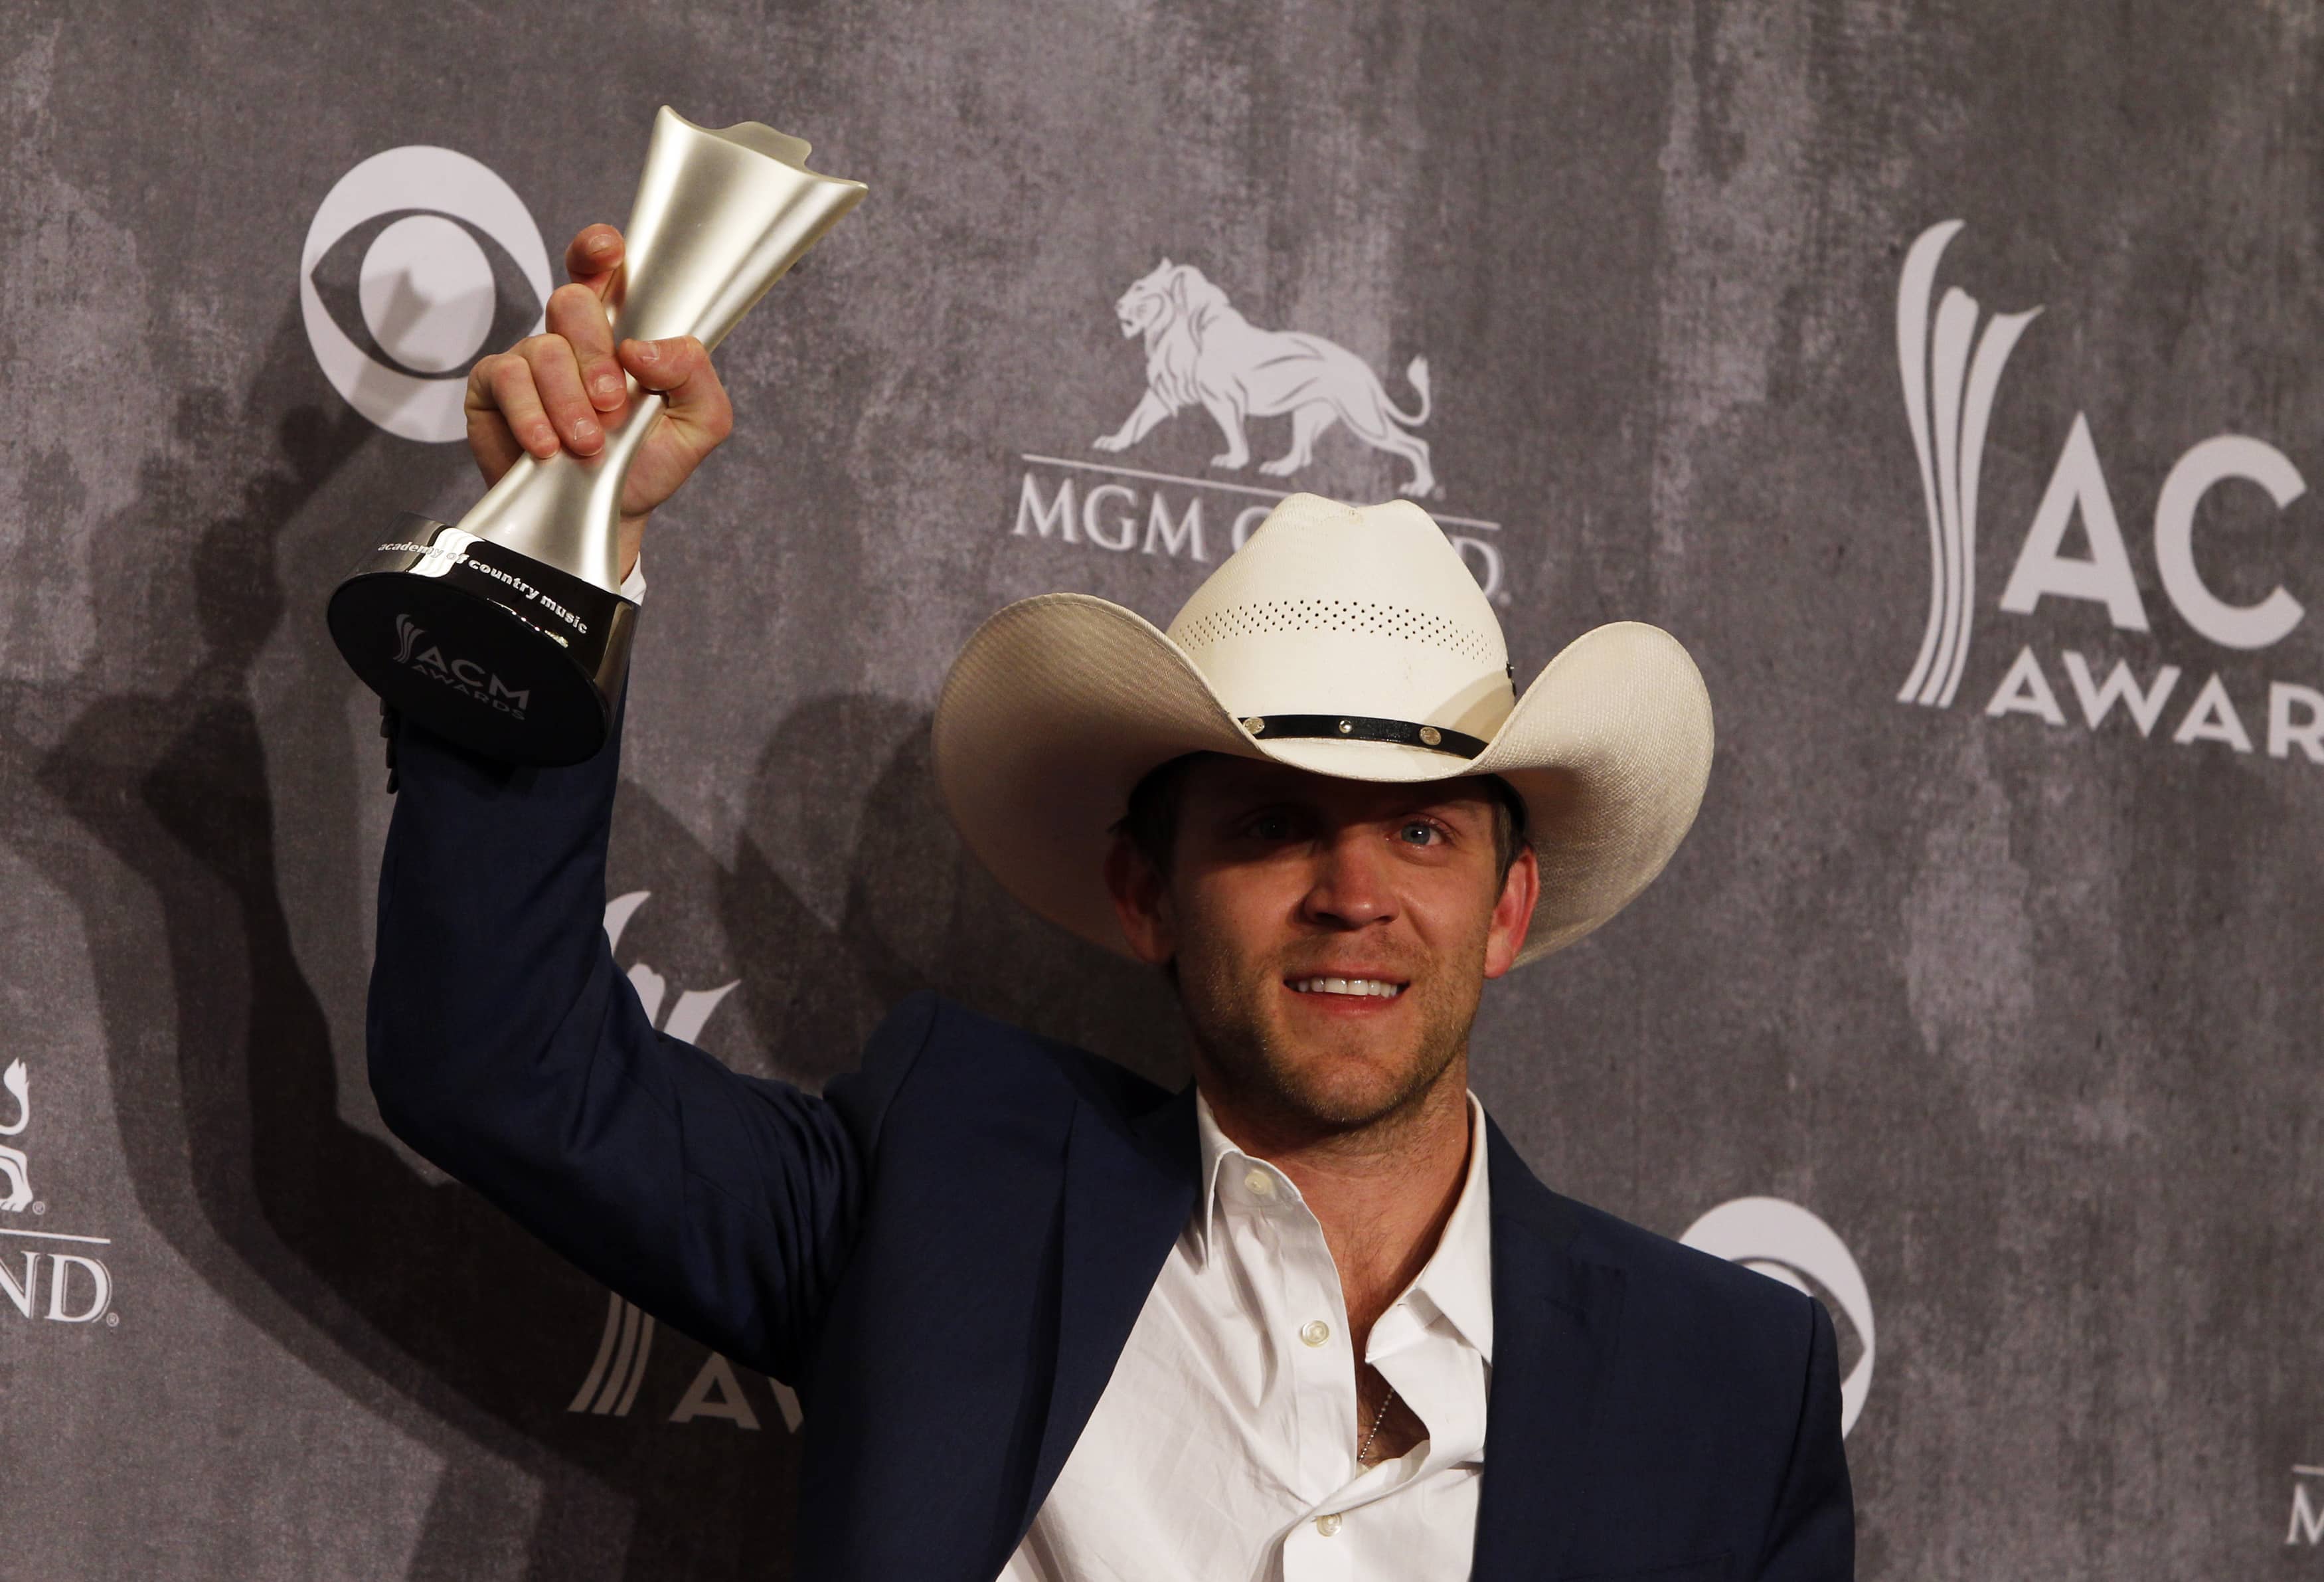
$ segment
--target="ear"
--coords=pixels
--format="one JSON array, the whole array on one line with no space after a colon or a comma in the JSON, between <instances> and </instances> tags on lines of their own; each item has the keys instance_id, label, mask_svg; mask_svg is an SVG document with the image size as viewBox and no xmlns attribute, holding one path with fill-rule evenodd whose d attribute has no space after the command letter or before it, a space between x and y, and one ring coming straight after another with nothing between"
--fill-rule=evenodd
<instances>
[{"instance_id":1,"label":"ear","mask_svg":"<svg viewBox=\"0 0 2324 1582\"><path fill-rule=\"evenodd\" d=\"M1114 836L1104 862L1104 877L1121 930L1134 955L1148 966L1167 966L1175 954L1175 931L1170 916L1167 882L1130 839L1119 834Z\"/></svg>"},{"instance_id":2,"label":"ear","mask_svg":"<svg viewBox=\"0 0 2324 1582\"><path fill-rule=\"evenodd\" d=\"M1524 944L1539 896L1540 880L1538 866L1533 849L1528 845L1518 851L1504 880L1489 923L1484 976L1496 979L1511 970Z\"/></svg>"}]
</instances>

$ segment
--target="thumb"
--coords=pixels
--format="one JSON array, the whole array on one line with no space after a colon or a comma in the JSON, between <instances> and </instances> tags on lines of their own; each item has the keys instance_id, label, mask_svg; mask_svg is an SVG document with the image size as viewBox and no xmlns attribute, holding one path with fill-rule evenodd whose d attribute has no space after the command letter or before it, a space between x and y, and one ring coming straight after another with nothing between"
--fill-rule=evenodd
<instances>
[{"instance_id":1,"label":"thumb","mask_svg":"<svg viewBox=\"0 0 2324 1582\"><path fill-rule=\"evenodd\" d=\"M644 389L665 395L665 416L705 452L724 439L732 428L732 405L703 343L690 336L651 341L624 339L615 350L619 361Z\"/></svg>"}]
</instances>

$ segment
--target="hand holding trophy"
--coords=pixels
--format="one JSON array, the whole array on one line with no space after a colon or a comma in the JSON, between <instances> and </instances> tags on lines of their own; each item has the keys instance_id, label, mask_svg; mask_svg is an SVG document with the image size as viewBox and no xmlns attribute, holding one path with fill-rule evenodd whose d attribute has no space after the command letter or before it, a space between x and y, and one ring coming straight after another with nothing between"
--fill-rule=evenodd
<instances>
[{"instance_id":1,"label":"hand holding trophy","mask_svg":"<svg viewBox=\"0 0 2324 1582\"><path fill-rule=\"evenodd\" d=\"M525 455L544 462L564 449L586 458L604 449L606 427L624 421L632 381L663 398L662 415L641 439L627 473L619 506L622 526L620 569L626 578L647 519L731 433L733 412L712 359L697 340L684 337L659 342L616 338L606 302L625 281L623 238L613 224L596 223L585 227L567 245L565 262L570 282L553 291L547 301L542 328L503 351L476 358L467 375L464 402L468 449L489 488Z\"/></svg>"},{"instance_id":2,"label":"hand holding trophy","mask_svg":"<svg viewBox=\"0 0 2324 1582\"><path fill-rule=\"evenodd\" d=\"M499 411L521 455L456 527L408 513L333 594L327 615L335 643L360 678L392 706L475 751L508 763L561 765L591 757L604 743L627 665L637 606L621 596L624 491L663 408L663 396L613 364L611 334L641 343L626 355L641 366L684 351L655 346L687 338L714 347L770 286L865 194L862 184L807 171L807 144L752 122L715 131L693 125L666 107L659 113L618 274L600 283L608 328L605 346L576 342L588 365L573 365L596 417L579 414L566 389L531 388L529 411L515 388ZM645 462L653 468L691 467L667 437ZM689 371L673 367L655 385L682 386Z\"/></svg>"}]
</instances>

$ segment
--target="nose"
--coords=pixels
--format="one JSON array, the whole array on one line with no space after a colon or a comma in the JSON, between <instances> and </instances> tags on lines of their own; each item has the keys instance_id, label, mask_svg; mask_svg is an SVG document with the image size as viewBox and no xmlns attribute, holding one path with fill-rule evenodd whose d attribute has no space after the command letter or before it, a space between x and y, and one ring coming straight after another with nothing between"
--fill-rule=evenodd
<instances>
[{"instance_id":1,"label":"nose","mask_svg":"<svg viewBox=\"0 0 2324 1582\"><path fill-rule=\"evenodd\" d=\"M1302 920L1326 928L1353 930L1393 919L1397 911L1386 854L1376 833L1357 827L1339 829L1315 846L1311 883L1300 903Z\"/></svg>"}]
</instances>

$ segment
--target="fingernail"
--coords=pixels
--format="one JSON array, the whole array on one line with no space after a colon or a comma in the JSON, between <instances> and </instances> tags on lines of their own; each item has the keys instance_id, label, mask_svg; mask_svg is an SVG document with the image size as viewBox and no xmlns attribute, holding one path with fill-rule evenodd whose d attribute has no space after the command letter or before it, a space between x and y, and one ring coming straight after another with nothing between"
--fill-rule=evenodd
<instances>
[{"instance_id":1,"label":"fingernail","mask_svg":"<svg viewBox=\"0 0 2324 1582\"><path fill-rule=\"evenodd\" d=\"M600 432L598 425L593 421L584 419L575 424L574 431L576 439L582 442L586 442L598 439Z\"/></svg>"},{"instance_id":2,"label":"fingernail","mask_svg":"<svg viewBox=\"0 0 2324 1582\"><path fill-rule=\"evenodd\" d=\"M593 254L601 255L610 251L613 245L612 238L603 236L599 236L592 238L586 245L587 251Z\"/></svg>"},{"instance_id":3,"label":"fingernail","mask_svg":"<svg viewBox=\"0 0 2324 1582\"><path fill-rule=\"evenodd\" d=\"M611 375L605 375L596 378L594 387L598 394L607 396L613 395L621 390L620 379Z\"/></svg>"},{"instance_id":4,"label":"fingernail","mask_svg":"<svg viewBox=\"0 0 2324 1582\"><path fill-rule=\"evenodd\" d=\"M635 343L634 357L641 362L650 364L658 361L660 355L658 346L651 341L640 341Z\"/></svg>"}]
</instances>

